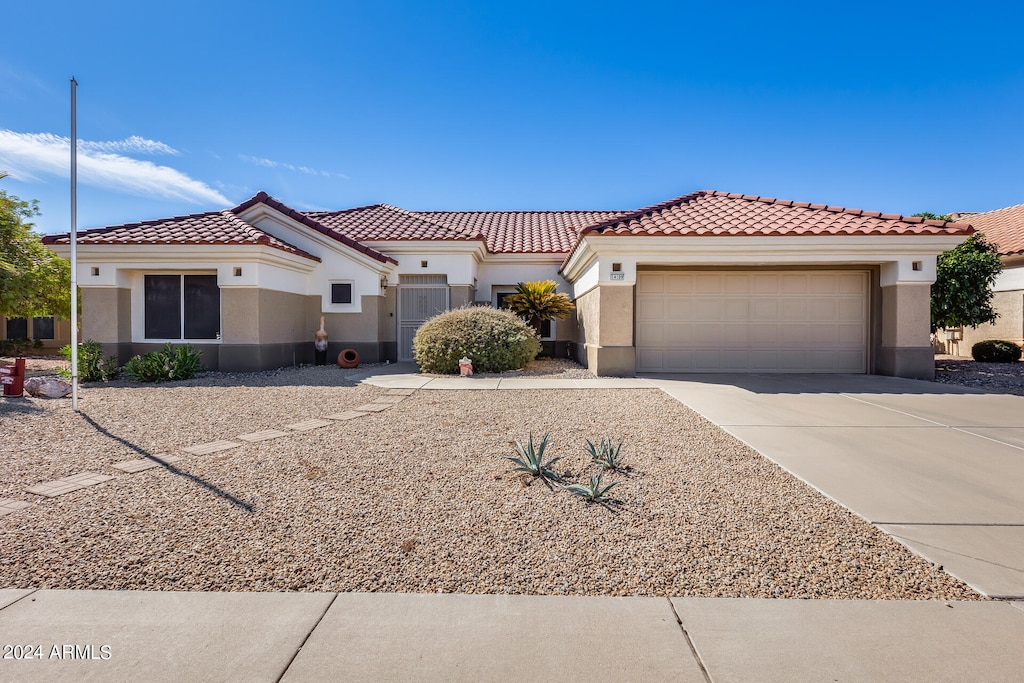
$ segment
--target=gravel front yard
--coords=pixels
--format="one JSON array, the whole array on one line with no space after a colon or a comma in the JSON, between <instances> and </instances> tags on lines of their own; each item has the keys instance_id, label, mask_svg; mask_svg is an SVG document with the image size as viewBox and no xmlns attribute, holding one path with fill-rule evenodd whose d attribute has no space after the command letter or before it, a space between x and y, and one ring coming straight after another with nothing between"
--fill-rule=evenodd
<instances>
[{"instance_id":1,"label":"gravel front yard","mask_svg":"<svg viewBox=\"0 0 1024 683\"><path fill-rule=\"evenodd\" d=\"M350 383L338 368L309 368L248 375L215 375L162 387L126 384L83 387L80 416L70 411L70 400L0 400L5 447L0 496L34 502L29 508L0 517L0 587L192 590L295 590L825 598L979 599L976 593L808 487L672 399L657 390L419 391L384 412L206 456L187 455L180 448L340 412L384 395L384 389ZM610 510L537 483L528 485L510 472L513 440L526 437L551 432L551 455L564 455L557 468L579 482L588 468L582 445L605 434L626 440L622 452L633 469L613 491L621 502ZM111 481L50 500L26 494L26 486L85 471L115 475ZM181 455L173 467L123 475L109 465L141 457L140 453Z\"/></svg>"}]
</instances>

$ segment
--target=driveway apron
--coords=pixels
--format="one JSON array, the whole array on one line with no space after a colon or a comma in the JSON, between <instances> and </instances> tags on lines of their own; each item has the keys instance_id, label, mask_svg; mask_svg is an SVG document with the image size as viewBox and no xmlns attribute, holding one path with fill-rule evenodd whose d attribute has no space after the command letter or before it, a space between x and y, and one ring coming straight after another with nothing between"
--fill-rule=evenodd
<instances>
[{"instance_id":1,"label":"driveway apron","mask_svg":"<svg viewBox=\"0 0 1024 683\"><path fill-rule=\"evenodd\" d=\"M647 380L786 469L987 596L1024 599L1024 397L993 394L929 382L867 375L755 375L646 375Z\"/></svg>"}]
</instances>

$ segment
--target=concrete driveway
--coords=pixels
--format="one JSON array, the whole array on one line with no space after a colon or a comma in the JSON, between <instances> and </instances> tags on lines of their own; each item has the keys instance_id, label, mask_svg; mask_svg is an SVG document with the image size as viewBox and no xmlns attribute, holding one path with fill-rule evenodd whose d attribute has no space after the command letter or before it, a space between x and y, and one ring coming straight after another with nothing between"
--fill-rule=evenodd
<instances>
[{"instance_id":1,"label":"concrete driveway","mask_svg":"<svg viewBox=\"0 0 1024 683\"><path fill-rule=\"evenodd\" d=\"M819 490L986 595L1005 598L1024 598L1024 397L992 394L923 381L865 375L647 375L646 379Z\"/></svg>"}]
</instances>

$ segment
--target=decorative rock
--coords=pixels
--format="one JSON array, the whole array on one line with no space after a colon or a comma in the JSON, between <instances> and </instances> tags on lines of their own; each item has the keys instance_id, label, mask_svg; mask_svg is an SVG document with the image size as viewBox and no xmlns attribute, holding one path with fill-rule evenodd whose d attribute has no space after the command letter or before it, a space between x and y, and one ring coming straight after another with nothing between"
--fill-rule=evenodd
<instances>
[{"instance_id":1,"label":"decorative rock","mask_svg":"<svg viewBox=\"0 0 1024 683\"><path fill-rule=\"evenodd\" d=\"M24 390L32 396L50 398L58 398L68 396L72 391L72 386L70 382L61 379L37 377L32 377L25 380L24 385Z\"/></svg>"}]
</instances>

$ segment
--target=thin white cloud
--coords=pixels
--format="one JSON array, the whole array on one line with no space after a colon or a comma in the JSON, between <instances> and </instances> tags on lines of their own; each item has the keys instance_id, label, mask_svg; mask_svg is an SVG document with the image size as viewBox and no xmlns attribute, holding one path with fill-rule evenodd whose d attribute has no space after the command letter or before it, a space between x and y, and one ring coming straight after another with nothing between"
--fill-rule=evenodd
<instances>
[{"instance_id":1,"label":"thin white cloud","mask_svg":"<svg viewBox=\"0 0 1024 683\"><path fill-rule=\"evenodd\" d=\"M98 142L94 141L79 141L79 152L86 151L114 153L135 153L153 155L168 155L179 156L180 152L162 142L147 139L140 136L133 135L123 140Z\"/></svg>"},{"instance_id":2,"label":"thin white cloud","mask_svg":"<svg viewBox=\"0 0 1024 683\"><path fill-rule=\"evenodd\" d=\"M122 141L100 142L78 141L78 182L124 193L183 200L191 203L226 205L232 203L218 191L178 170L149 161L136 159L115 152L132 152L150 154L176 154L175 150L162 143L135 136ZM39 181L39 175L67 177L70 170L70 138L47 133L20 133L0 128L0 167L22 181Z\"/></svg>"},{"instance_id":3,"label":"thin white cloud","mask_svg":"<svg viewBox=\"0 0 1024 683\"><path fill-rule=\"evenodd\" d=\"M268 168L280 168L309 175L325 177L336 177L345 179L349 179L348 175L315 169L307 166L298 166L284 162L280 162L265 158L248 155L238 154L239 159L247 163Z\"/></svg>"}]
</instances>

